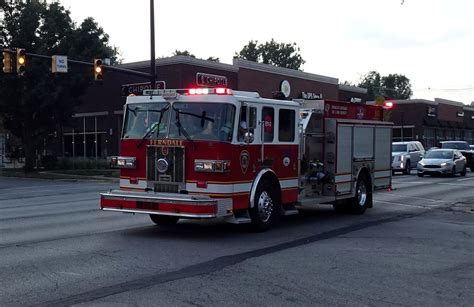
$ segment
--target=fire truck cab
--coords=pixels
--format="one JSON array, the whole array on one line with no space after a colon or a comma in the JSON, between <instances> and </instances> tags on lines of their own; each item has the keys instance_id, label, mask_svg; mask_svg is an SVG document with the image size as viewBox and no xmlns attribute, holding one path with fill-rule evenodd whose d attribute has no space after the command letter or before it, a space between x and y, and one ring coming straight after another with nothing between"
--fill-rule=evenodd
<instances>
[{"instance_id":1,"label":"fire truck cab","mask_svg":"<svg viewBox=\"0 0 474 307\"><path fill-rule=\"evenodd\" d=\"M153 222L164 225L176 224L180 218L200 219L221 218L230 223L251 223L256 230L265 230L278 222L280 215L298 214L298 209L319 204L331 204L337 210L360 214L372 206L372 192L391 186L391 123L383 121L382 107L321 100L305 101L292 101L261 98L258 93L233 91L226 88L198 88L187 90L146 90L143 96L129 96L124 107L124 118L120 157L112 157L112 165L120 168L120 188L101 194L101 210L149 214Z\"/></svg>"}]
</instances>

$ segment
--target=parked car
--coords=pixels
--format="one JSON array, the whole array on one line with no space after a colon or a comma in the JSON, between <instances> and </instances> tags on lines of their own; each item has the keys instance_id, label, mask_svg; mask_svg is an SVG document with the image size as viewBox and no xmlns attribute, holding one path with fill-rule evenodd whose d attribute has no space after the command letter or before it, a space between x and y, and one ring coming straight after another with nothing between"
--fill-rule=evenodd
<instances>
[{"instance_id":1,"label":"parked car","mask_svg":"<svg viewBox=\"0 0 474 307\"><path fill-rule=\"evenodd\" d=\"M411 141L407 142L392 142L392 173L395 173L397 171L401 171L405 174L409 174L412 168L416 168L417 164L422 158L425 152L423 145L417 141Z\"/></svg>"},{"instance_id":2,"label":"parked car","mask_svg":"<svg viewBox=\"0 0 474 307\"><path fill-rule=\"evenodd\" d=\"M442 141L444 142L440 142L440 147L444 149L444 148L449 149L454 149L458 150L466 157L467 161L467 166L470 168L471 172L474 171L474 161L473 157L474 155L474 151L469 145L466 141Z\"/></svg>"},{"instance_id":3,"label":"parked car","mask_svg":"<svg viewBox=\"0 0 474 307\"><path fill-rule=\"evenodd\" d=\"M422 177L426 174L432 175L435 174L448 174L454 177L458 172L462 176L466 176L466 168L467 162L465 158L460 151L452 149L434 149L426 152L424 158L418 163L417 168L417 176Z\"/></svg>"},{"instance_id":4,"label":"parked car","mask_svg":"<svg viewBox=\"0 0 474 307\"><path fill-rule=\"evenodd\" d=\"M473 149L474 151L474 145L469 145L472 151Z\"/></svg>"}]
</instances>

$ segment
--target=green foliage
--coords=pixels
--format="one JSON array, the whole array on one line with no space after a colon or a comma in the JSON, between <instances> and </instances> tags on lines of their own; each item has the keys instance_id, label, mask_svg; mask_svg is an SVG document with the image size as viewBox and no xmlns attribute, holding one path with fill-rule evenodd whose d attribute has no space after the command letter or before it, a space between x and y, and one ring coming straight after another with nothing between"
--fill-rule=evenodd
<instances>
[{"instance_id":1,"label":"green foliage","mask_svg":"<svg viewBox=\"0 0 474 307\"><path fill-rule=\"evenodd\" d=\"M195 55L190 53L188 50L181 51L177 50L176 50L173 52L173 56L189 56L193 58L195 58Z\"/></svg>"},{"instance_id":2,"label":"green foliage","mask_svg":"<svg viewBox=\"0 0 474 307\"><path fill-rule=\"evenodd\" d=\"M368 100L373 100L377 101L380 100L383 104L384 98L395 99L409 99L413 93L412 93L410 81L406 76L399 74L390 74L387 76L381 76L377 71L371 71L363 77L358 85L360 87L368 89Z\"/></svg>"},{"instance_id":3,"label":"green foliage","mask_svg":"<svg viewBox=\"0 0 474 307\"><path fill-rule=\"evenodd\" d=\"M25 169L30 170L34 163L34 151L40 141L45 137L54 133L60 126L69 123L75 107L81 103L80 97L84 94L88 86L92 85L93 80L91 67L69 65L67 74L50 74L51 60L37 58L29 56L27 60L26 74L22 77L12 74L8 75L0 73L0 115L3 119L5 128L22 141L26 160ZM11 3L0 5L4 12L4 19L0 21L0 46L7 48L25 48L27 53L46 55L67 55L69 59L80 60L90 62L95 58L110 58L112 63L116 62L118 54L117 49L108 45L109 38L102 28L91 18L87 18L78 26L72 22L69 11L65 10L59 3L46 4L38 1Z\"/></svg>"},{"instance_id":4,"label":"green foliage","mask_svg":"<svg viewBox=\"0 0 474 307\"><path fill-rule=\"evenodd\" d=\"M296 43L278 43L272 38L271 41L264 44L258 44L258 41L251 40L248 44L244 46L240 52L236 53L234 57L243 59L286 68L298 70L305 62L300 54L299 55L300 49Z\"/></svg>"},{"instance_id":5,"label":"green foliage","mask_svg":"<svg viewBox=\"0 0 474 307\"><path fill-rule=\"evenodd\" d=\"M110 167L110 162L105 159L99 159L97 160L93 158L75 157L76 158L67 157L63 157L57 159L54 164L50 169L66 170L71 169L106 169Z\"/></svg>"},{"instance_id":6,"label":"green foliage","mask_svg":"<svg viewBox=\"0 0 474 307\"><path fill-rule=\"evenodd\" d=\"M212 57L207 58L207 61L220 62L220 59L218 57L214 57L210 56Z\"/></svg>"}]
</instances>

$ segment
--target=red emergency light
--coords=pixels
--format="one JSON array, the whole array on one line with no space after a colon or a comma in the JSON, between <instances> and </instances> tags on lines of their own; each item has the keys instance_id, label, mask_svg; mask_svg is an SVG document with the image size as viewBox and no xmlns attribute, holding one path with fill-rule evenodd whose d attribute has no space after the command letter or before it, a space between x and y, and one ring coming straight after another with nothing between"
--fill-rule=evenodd
<instances>
[{"instance_id":1,"label":"red emergency light","mask_svg":"<svg viewBox=\"0 0 474 307\"><path fill-rule=\"evenodd\" d=\"M191 88L188 90L188 94L191 95L205 95L209 94L226 95L232 95L232 90L228 88L219 87L217 88Z\"/></svg>"},{"instance_id":2,"label":"red emergency light","mask_svg":"<svg viewBox=\"0 0 474 307\"><path fill-rule=\"evenodd\" d=\"M392 109L394 107L394 103L391 101L385 101L383 105L383 108L386 109Z\"/></svg>"}]
</instances>

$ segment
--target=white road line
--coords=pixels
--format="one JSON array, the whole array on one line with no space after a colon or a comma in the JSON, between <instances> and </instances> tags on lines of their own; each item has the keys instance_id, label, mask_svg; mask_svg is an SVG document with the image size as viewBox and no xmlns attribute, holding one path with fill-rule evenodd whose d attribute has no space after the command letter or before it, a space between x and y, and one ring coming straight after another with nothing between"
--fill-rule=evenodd
<instances>
[{"instance_id":1,"label":"white road line","mask_svg":"<svg viewBox=\"0 0 474 307\"><path fill-rule=\"evenodd\" d=\"M416 181L418 182L397 182L397 184L431 184L434 182L420 182Z\"/></svg>"},{"instance_id":2,"label":"white road line","mask_svg":"<svg viewBox=\"0 0 474 307\"><path fill-rule=\"evenodd\" d=\"M400 206L409 207L413 207L425 209L432 209L434 208L428 207L415 205L411 205L399 203L383 201L378 200L374 200L375 202L387 204Z\"/></svg>"},{"instance_id":3,"label":"white road line","mask_svg":"<svg viewBox=\"0 0 474 307\"><path fill-rule=\"evenodd\" d=\"M449 183L438 183L436 184L442 185L457 186L461 186L474 187L474 185L472 184L465 184Z\"/></svg>"},{"instance_id":4,"label":"white road line","mask_svg":"<svg viewBox=\"0 0 474 307\"><path fill-rule=\"evenodd\" d=\"M468 178L458 179L455 181L461 181L474 180L474 177L470 177Z\"/></svg>"},{"instance_id":5,"label":"white road line","mask_svg":"<svg viewBox=\"0 0 474 307\"><path fill-rule=\"evenodd\" d=\"M434 202L438 202L443 203L446 201L440 200L438 200L426 198L420 197L408 196L392 195L387 194L386 196L389 196L399 198L408 198L420 200Z\"/></svg>"}]
</instances>

